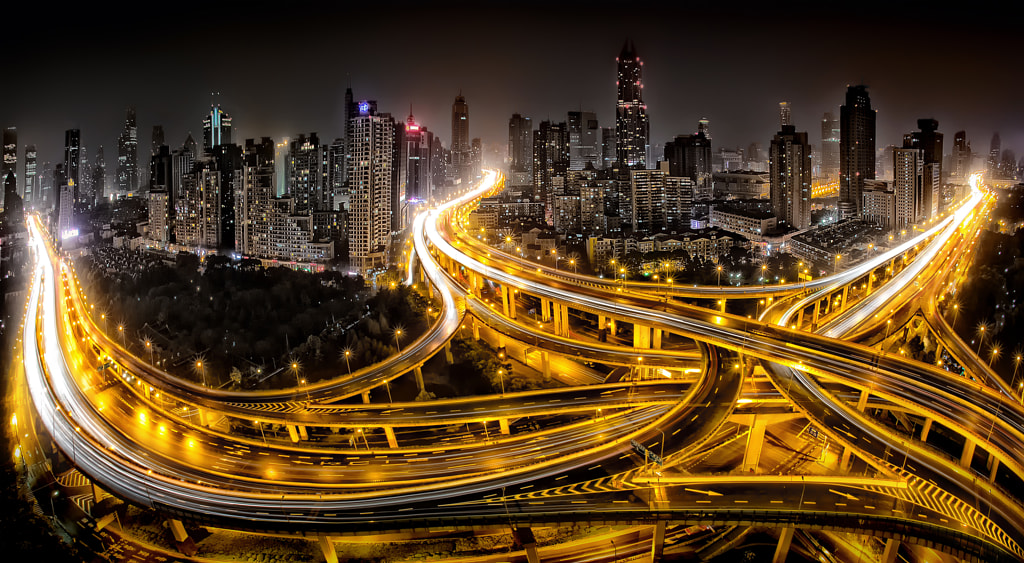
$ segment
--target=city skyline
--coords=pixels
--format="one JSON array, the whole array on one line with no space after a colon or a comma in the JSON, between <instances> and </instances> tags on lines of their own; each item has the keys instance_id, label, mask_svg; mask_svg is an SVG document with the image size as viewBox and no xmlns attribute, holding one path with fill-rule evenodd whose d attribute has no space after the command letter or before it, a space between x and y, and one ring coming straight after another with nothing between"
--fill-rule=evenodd
<instances>
[{"instance_id":1,"label":"city skyline","mask_svg":"<svg viewBox=\"0 0 1024 563\"><path fill-rule=\"evenodd\" d=\"M718 9L676 8L656 18L652 7L643 5L621 21L605 17L609 4L539 10L534 5L469 8L459 23L448 20L443 11L396 4L423 32L394 34L389 43L360 56L371 32L355 30L340 37L331 31L332 22L343 23L347 15L328 10L323 22L313 23L288 16L271 18L263 12L235 14L229 6L211 7L210 14L235 18L238 24L209 40L208 27L217 17L200 20L170 14L162 19L88 12L80 15L88 30L134 27L161 41L146 42L125 52L110 34L92 33L79 37L82 49L97 65L78 65L54 74L62 50L45 44L15 60L13 73L37 87L5 90L0 110L4 125L18 127L20 145L36 144L40 162L58 162L64 129L81 129L83 145L94 151L100 144L114 151L127 106L136 107L141 141L146 144L153 125L163 125L168 146L178 146L188 134L201 138L202 118L217 103L235 119L236 139L296 137L300 132L317 131L324 140L344 136L344 90L350 84L358 97L378 100L381 110L404 115L407 107L448 146L451 100L461 91L474 112L470 137L479 137L490 147L505 145L508 115L519 113L535 121L561 121L569 110L593 111L602 127L614 126L616 57L626 39L632 39L642 60L652 148L693 130L698 119L708 117L717 147L745 147L754 141L766 146L777 129L777 102L789 101L796 130L811 132L809 141L818 144L817 126L826 110L837 114L847 85L866 83L878 116L877 146L897 145L919 118L936 118L944 131L964 130L979 148L998 131L1004 147L1020 153L1024 143L1024 117L1015 109L1015 95L1024 82L1014 68L1008 34L999 32L1009 22L977 7L965 15L931 8L926 12L903 6L877 15L843 16L836 10L805 7L785 16L760 7L734 18ZM911 24L925 24L939 40L917 71L895 62L912 47L872 39L857 48L838 39L851 33L884 38ZM236 47L248 53L238 64L250 60L320 77L297 88L266 73L224 72L225 66L181 53ZM762 72L764 45L786 30L802 35L808 45L804 64ZM423 33L443 37L459 26L474 49L464 53L451 41L432 42L430 49L409 49ZM526 41L535 31L570 14L578 23L542 42ZM488 37L523 33L521 48L507 49ZM681 24L694 48L678 46L674 20ZM154 69L166 69L174 80L148 80ZM249 33L282 39L253 46ZM973 82L976 75L986 78L984 89ZM323 55L295 56L309 49ZM325 73L318 58L331 62ZM813 48L824 41L831 47Z\"/></svg>"}]
</instances>

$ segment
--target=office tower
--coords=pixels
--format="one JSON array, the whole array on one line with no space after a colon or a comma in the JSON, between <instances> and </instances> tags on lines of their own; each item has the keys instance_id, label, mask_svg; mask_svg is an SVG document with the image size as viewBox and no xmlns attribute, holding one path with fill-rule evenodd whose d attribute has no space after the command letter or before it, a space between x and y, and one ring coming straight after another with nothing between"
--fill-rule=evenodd
<instances>
[{"instance_id":1,"label":"office tower","mask_svg":"<svg viewBox=\"0 0 1024 563\"><path fill-rule=\"evenodd\" d=\"M224 112L219 105L211 105L211 112L203 119L203 146L204 152L209 152L215 147L224 144L232 144L232 120L230 116Z\"/></svg>"},{"instance_id":2,"label":"office tower","mask_svg":"<svg viewBox=\"0 0 1024 563\"><path fill-rule=\"evenodd\" d=\"M350 191L349 236L349 266L364 274L372 274L387 266L387 252L390 241L393 185L397 175L394 170L395 158L395 124L389 115L372 115L370 106L360 102L360 114L351 121L349 181Z\"/></svg>"},{"instance_id":3,"label":"office tower","mask_svg":"<svg viewBox=\"0 0 1024 563\"><path fill-rule=\"evenodd\" d=\"M533 136L531 119L516 113L509 119L509 134L508 149L510 165L510 185L516 186L532 185L533 157Z\"/></svg>"},{"instance_id":4,"label":"office tower","mask_svg":"<svg viewBox=\"0 0 1024 563\"><path fill-rule=\"evenodd\" d=\"M75 182L73 178L69 177L66 163L56 165L54 172L54 185L58 192L56 196L56 214L55 221L57 227L56 231L58 238L63 239L65 235L71 233L76 223L75 210ZM65 157L67 160L68 149L66 144L65 151ZM77 130L73 130L76 134L75 140L77 141ZM77 154L77 144L74 152ZM77 162L77 158L73 160Z\"/></svg>"},{"instance_id":5,"label":"office tower","mask_svg":"<svg viewBox=\"0 0 1024 563\"><path fill-rule=\"evenodd\" d=\"M346 143L345 138L336 138L327 148L325 163L326 181L324 189L327 193L328 203L330 209L338 210L343 199L347 206L347 195L345 181L345 165Z\"/></svg>"},{"instance_id":6,"label":"office tower","mask_svg":"<svg viewBox=\"0 0 1024 563\"><path fill-rule=\"evenodd\" d=\"M239 183L236 194L235 249L244 256L270 256L268 211L270 204L276 193L274 164L275 158L275 144L271 138L263 137L258 144L252 139L246 139L242 160L242 167L238 176Z\"/></svg>"},{"instance_id":7,"label":"office tower","mask_svg":"<svg viewBox=\"0 0 1024 563\"><path fill-rule=\"evenodd\" d=\"M469 110L465 98L460 94L456 97L452 107L452 134L451 141L452 163L455 168L455 176L464 186L472 182L471 171L471 162L472 158L469 131Z\"/></svg>"},{"instance_id":8,"label":"office tower","mask_svg":"<svg viewBox=\"0 0 1024 563\"><path fill-rule=\"evenodd\" d=\"M92 176L91 188L98 197L104 197L106 193L106 187L107 183L106 174L106 169L103 146L99 145L91 171Z\"/></svg>"},{"instance_id":9,"label":"office tower","mask_svg":"<svg viewBox=\"0 0 1024 563\"><path fill-rule=\"evenodd\" d=\"M569 111L567 120L569 143L569 170L584 170L589 164L596 168L602 167L602 148L600 144L600 130L596 116L594 112Z\"/></svg>"},{"instance_id":10,"label":"office tower","mask_svg":"<svg viewBox=\"0 0 1024 563\"><path fill-rule=\"evenodd\" d=\"M218 249L221 245L221 196L222 190L221 175L217 165L217 160L213 156L205 155L195 161L191 170L182 176L177 200L174 227L176 240L178 244L197 249Z\"/></svg>"},{"instance_id":11,"label":"office tower","mask_svg":"<svg viewBox=\"0 0 1024 563\"><path fill-rule=\"evenodd\" d=\"M990 143L990 148L987 166L988 172L990 176L998 177L1001 152L1001 140L998 132L994 133Z\"/></svg>"},{"instance_id":12,"label":"office tower","mask_svg":"<svg viewBox=\"0 0 1024 563\"><path fill-rule=\"evenodd\" d=\"M116 170L118 190L124 193L134 192L138 190L139 184L138 159L138 141L135 108L128 107L123 130L118 140L118 164Z\"/></svg>"},{"instance_id":13,"label":"office tower","mask_svg":"<svg viewBox=\"0 0 1024 563\"><path fill-rule=\"evenodd\" d=\"M170 149L165 145L160 145L153 153L150 160L150 175L149 190L169 192L173 191L172 182L172 159Z\"/></svg>"},{"instance_id":14,"label":"office tower","mask_svg":"<svg viewBox=\"0 0 1024 563\"><path fill-rule=\"evenodd\" d=\"M821 141L820 172L822 182L837 182L840 174L840 124L832 112L825 112L821 124Z\"/></svg>"},{"instance_id":15,"label":"office tower","mask_svg":"<svg viewBox=\"0 0 1024 563\"><path fill-rule=\"evenodd\" d=\"M3 183L6 194L7 176L13 176L15 184L15 192L17 192L17 131L15 127L9 127L4 130L3 137L3 156L2 171L0 171L0 179Z\"/></svg>"},{"instance_id":16,"label":"office tower","mask_svg":"<svg viewBox=\"0 0 1024 563\"><path fill-rule=\"evenodd\" d=\"M220 231L217 240L221 248L228 249L233 249L235 237L235 194L236 176L242 166L242 149L239 145L232 143L224 143L213 148L210 154L216 161L216 169L219 174L219 182L221 187L218 200L220 209L217 218L217 226Z\"/></svg>"},{"instance_id":17,"label":"office tower","mask_svg":"<svg viewBox=\"0 0 1024 563\"><path fill-rule=\"evenodd\" d=\"M938 124L937 120L931 119L919 119L917 122L919 131L909 133L904 136L904 148L918 148L922 150L923 158L923 168L922 173L923 183L919 191L921 196L919 199L917 220L926 220L936 215L940 209L943 147L943 134L937 132Z\"/></svg>"},{"instance_id":18,"label":"office tower","mask_svg":"<svg viewBox=\"0 0 1024 563\"><path fill-rule=\"evenodd\" d=\"M999 167L999 172L1002 179L1012 180L1016 179L1016 159L1014 151L1005 148L1002 152L1002 156Z\"/></svg>"},{"instance_id":19,"label":"office tower","mask_svg":"<svg viewBox=\"0 0 1024 563\"><path fill-rule=\"evenodd\" d=\"M710 130L709 119L704 117L703 117L698 120L698 125L697 134L703 134L710 142L712 138Z\"/></svg>"},{"instance_id":20,"label":"office tower","mask_svg":"<svg viewBox=\"0 0 1024 563\"><path fill-rule=\"evenodd\" d=\"M906 229L918 220L923 180L924 157L922 149L907 146L893 149L893 163L894 167L893 188L895 202L893 228L900 230Z\"/></svg>"},{"instance_id":21,"label":"office tower","mask_svg":"<svg viewBox=\"0 0 1024 563\"><path fill-rule=\"evenodd\" d=\"M556 185L562 185L567 174L569 163L569 144L567 127L565 123L553 123L544 120L534 132L533 143L533 152L534 200L543 202L545 206L545 219L550 226L553 220L553 196Z\"/></svg>"},{"instance_id":22,"label":"office tower","mask_svg":"<svg viewBox=\"0 0 1024 563\"><path fill-rule=\"evenodd\" d=\"M784 101L779 103L780 123L780 131L782 130L781 128L792 124L791 109L789 102Z\"/></svg>"},{"instance_id":23,"label":"office tower","mask_svg":"<svg viewBox=\"0 0 1024 563\"><path fill-rule=\"evenodd\" d=\"M678 232L688 229L692 207L694 183L690 178L671 175L668 162L661 161L657 170L630 170L630 204L632 228L635 234L649 235L654 233L673 231Z\"/></svg>"},{"instance_id":24,"label":"office tower","mask_svg":"<svg viewBox=\"0 0 1024 563\"><path fill-rule=\"evenodd\" d=\"M676 136L673 141L666 143L664 151L664 159L669 162L669 172L671 176L691 178L695 185L695 199L702 200L712 198L712 165L711 142L706 135L708 130L704 126L696 134Z\"/></svg>"},{"instance_id":25,"label":"office tower","mask_svg":"<svg viewBox=\"0 0 1024 563\"><path fill-rule=\"evenodd\" d=\"M163 127L160 125L154 125L152 130L151 143L151 156L157 154L159 151L161 146L165 146L165 136Z\"/></svg>"},{"instance_id":26,"label":"office tower","mask_svg":"<svg viewBox=\"0 0 1024 563\"><path fill-rule=\"evenodd\" d=\"M285 193L293 199L296 213L308 213L312 211L326 208L326 202L323 202L322 165L320 142L315 131L308 136L301 134L290 142L288 156L286 163L286 182Z\"/></svg>"},{"instance_id":27,"label":"office tower","mask_svg":"<svg viewBox=\"0 0 1024 563\"><path fill-rule=\"evenodd\" d=\"M85 194L80 193L80 152L81 148L80 133L79 129L71 129L65 131L65 141L64 158L60 181L55 186L59 191L68 186L72 200L72 208L81 211L88 210L92 206L87 204ZM61 203L59 193L57 203ZM71 221L70 216L66 220Z\"/></svg>"},{"instance_id":28,"label":"office tower","mask_svg":"<svg viewBox=\"0 0 1024 563\"><path fill-rule=\"evenodd\" d=\"M796 132L794 125L784 125L771 141L769 166L770 170L770 192L773 209L779 221L784 221L793 227L802 230L811 226L811 151L806 132Z\"/></svg>"},{"instance_id":29,"label":"office tower","mask_svg":"<svg viewBox=\"0 0 1024 563\"><path fill-rule=\"evenodd\" d=\"M473 138L471 142L471 162L473 178L475 179L479 174L482 167L483 151L482 140L479 138Z\"/></svg>"},{"instance_id":30,"label":"office tower","mask_svg":"<svg viewBox=\"0 0 1024 563\"><path fill-rule=\"evenodd\" d=\"M25 170L24 187L23 191L24 195L24 205L34 205L36 199L40 197L39 182L37 167L37 152L35 144L31 144L25 146Z\"/></svg>"},{"instance_id":31,"label":"office tower","mask_svg":"<svg viewBox=\"0 0 1024 563\"><path fill-rule=\"evenodd\" d=\"M173 205L172 166L172 157L169 148L165 145L160 145L153 153L150 160L150 177L148 195L149 238L163 244L170 242L171 217L169 211Z\"/></svg>"},{"instance_id":32,"label":"office tower","mask_svg":"<svg viewBox=\"0 0 1024 563\"><path fill-rule=\"evenodd\" d=\"M446 183L448 175L448 160L447 153L439 136L435 135L431 146L432 194L434 201L439 203L447 199Z\"/></svg>"},{"instance_id":33,"label":"office tower","mask_svg":"<svg viewBox=\"0 0 1024 563\"><path fill-rule=\"evenodd\" d=\"M954 136L954 143L952 151L952 155L950 176L952 181L961 183L966 181L970 174L971 170L973 157L969 140L967 140L965 131L957 131Z\"/></svg>"},{"instance_id":34,"label":"office tower","mask_svg":"<svg viewBox=\"0 0 1024 563\"><path fill-rule=\"evenodd\" d=\"M876 112L872 110L866 85L848 86L845 103L840 109L840 189L839 210L842 217L855 217L860 215L862 204L862 193L865 179L875 179L875 144Z\"/></svg>"},{"instance_id":35,"label":"office tower","mask_svg":"<svg viewBox=\"0 0 1024 563\"><path fill-rule=\"evenodd\" d=\"M58 192L55 182L55 174L54 167L48 162L44 162L36 168L38 172L37 179L38 192L33 194L33 200L37 208L47 210L51 210L55 208Z\"/></svg>"},{"instance_id":36,"label":"office tower","mask_svg":"<svg viewBox=\"0 0 1024 563\"><path fill-rule=\"evenodd\" d=\"M610 170L616 161L616 136L614 127L601 127L602 158L601 169Z\"/></svg>"},{"instance_id":37,"label":"office tower","mask_svg":"<svg viewBox=\"0 0 1024 563\"><path fill-rule=\"evenodd\" d=\"M18 189L16 175L14 171L10 171L4 175L4 201L3 220L0 224L4 230L5 234L24 230L24 219L23 200L18 193Z\"/></svg>"},{"instance_id":38,"label":"office tower","mask_svg":"<svg viewBox=\"0 0 1024 563\"><path fill-rule=\"evenodd\" d=\"M433 178L431 152L435 135L425 127L416 122L411 112L406 121L402 145L400 180L404 185L404 192L407 200L411 202L429 201L432 194L432 182Z\"/></svg>"},{"instance_id":39,"label":"office tower","mask_svg":"<svg viewBox=\"0 0 1024 563\"><path fill-rule=\"evenodd\" d=\"M635 169L646 169L649 146L649 124L643 97L642 71L643 63L637 55L632 41L627 40L617 60L616 150L616 157L620 167Z\"/></svg>"}]
</instances>

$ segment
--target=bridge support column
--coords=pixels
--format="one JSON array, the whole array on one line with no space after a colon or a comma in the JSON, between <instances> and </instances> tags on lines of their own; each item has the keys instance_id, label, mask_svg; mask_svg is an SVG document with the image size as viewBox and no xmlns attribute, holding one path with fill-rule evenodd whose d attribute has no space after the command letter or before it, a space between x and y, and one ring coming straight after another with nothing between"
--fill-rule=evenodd
<instances>
[{"instance_id":1,"label":"bridge support column","mask_svg":"<svg viewBox=\"0 0 1024 563\"><path fill-rule=\"evenodd\" d=\"M926 442L929 433L933 423L933 419L926 419L923 426L921 433L920 439L922 442Z\"/></svg>"},{"instance_id":2,"label":"bridge support column","mask_svg":"<svg viewBox=\"0 0 1024 563\"><path fill-rule=\"evenodd\" d=\"M787 557L795 531L795 527L786 527L781 530L779 541L772 560L772 563L784 563Z\"/></svg>"},{"instance_id":3,"label":"bridge support column","mask_svg":"<svg viewBox=\"0 0 1024 563\"><path fill-rule=\"evenodd\" d=\"M820 299L819 301L815 301L814 306L812 321L812 326L817 326L819 321L820 311Z\"/></svg>"},{"instance_id":4,"label":"bridge support column","mask_svg":"<svg viewBox=\"0 0 1024 563\"><path fill-rule=\"evenodd\" d=\"M850 464L852 457L853 450L847 446L843 451L840 461L839 466L840 471L845 472L849 470Z\"/></svg>"},{"instance_id":5,"label":"bridge support column","mask_svg":"<svg viewBox=\"0 0 1024 563\"><path fill-rule=\"evenodd\" d=\"M298 430L300 438L307 441L309 440L309 437L306 426L302 425L304 426L298 426Z\"/></svg>"},{"instance_id":6,"label":"bridge support column","mask_svg":"<svg viewBox=\"0 0 1024 563\"><path fill-rule=\"evenodd\" d=\"M435 296L434 295L434 289L433 284L430 283L425 280L421 281L427 286L428 294L428 299L433 300Z\"/></svg>"},{"instance_id":7,"label":"bridge support column","mask_svg":"<svg viewBox=\"0 0 1024 563\"><path fill-rule=\"evenodd\" d=\"M651 348L656 349L661 349L662 343L663 331L660 329L652 329L652 339Z\"/></svg>"},{"instance_id":8,"label":"bridge support column","mask_svg":"<svg viewBox=\"0 0 1024 563\"><path fill-rule=\"evenodd\" d=\"M425 392L425 384L423 379L422 368L421 366L417 366L414 371L415 378L419 392L421 393Z\"/></svg>"},{"instance_id":9,"label":"bridge support column","mask_svg":"<svg viewBox=\"0 0 1024 563\"><path fill-rule=\"evenodd\" d=\"M473 336L474 340L480 340L480 322L479 324L474 316L471 322Z\"/></svg>"},{"instance_id":10,"label":"bridge support column","mask_svg":"<svg viewBox=\"0 0 1024 563\"><path fill-rule=\"evenodd\" d=\"M796 324L798 328L802 327L803 323L804 311L804 309L801 309L798 311Z\"/></svg>"},{"instance_id":11,"label":"bridge support column","mask_svg":"<svg viewBox=\"0 0 1024 563\"><path fill-rule=\"evenodd\" d=\"M207 427L210 425L209 415L202 408L197 409L199 421L198 421L200 426Z\"/></svg>"},{"instance_id":12,"label":"bridge support column","mask_svg":"<svg viewBox=\"0 0 1024 563\"><path fill-rule=\"evenodd\" d=\"M866 388L861 391L859 399L857 403L856 407L858 411L863 412L864 410L870 394Z\"/></svg>"},{"instance_id":13,"label":"bridge support column","mask_svg":"<svg viewBox=\"0 0 1024 563\"><path fill-rule=\"evenodd\" d=\"M759 420L755 414L748 433L748 437L741 469L749 472L758 473L758 468L759 460L763 446L766 429L767 424L765 420Z\"/></svg>"},{"instance_id":14,"label":"bridge support column","mask_svg":"<svg viewBox=\"0 0 1024 563\"><path fill-rule=\"evenodd\" d=\"M319 535L319 544L323 553L327 563L338 563L338 558L334 543L330 537L325 535Z\"/></svg>"},{"instance_id":15,"label":"bridge support column","mask_svg":"<svg viewBox=\"0 0 1024 563\"><path fill-rule=\"evenodd\" d=\"M515 291L506 285L502 285L501 289L503 312L505 316L511 319L515 319L516 317Z\"/></svg>"},{"instance_id":16,"label":"bridge support column","mask_svg":"<svg viewBox=\"0 0 1024 563\"><path fill-rule=\"evenodd\" d=\"M300 439L297 427L293 425L286 425L290 437L293 442L296 443L300 441Z\"/></svg>"},{"instance_id":17,"label":"bridge support column","mask_svg":"<svg viewBox=\"0 0 1024 563\"><path fill-rule=\"evenodd\" d=\"M169 519L167 522L168 527L171 531L175 541L180 543L185 542L189 539L189 537L183 526L182 522L177 519Z\"/></svg>"},{"instance_id":18,"label":"bridge support column","mask_svg":"<svg viewBox=\"0 0 1024 563\"><path fill-rule=\"evenodd\" d=\"M90 481L93 504L95 506L102 500L102 496L103 492L101 488L94 483L96 482Z\"/></svg>"},{"instance_id":19,"label":"bridge support column","mask_svg":"<svg viewBox=\"0 0 1024 563\"><path fill-rule=\"evenodd\" d=\"M370 402L370 395L369 390L365 392L361 393L362 402L365 404L369 404Z\"/></svg>"},{"instance_id":20,"label":"bridge support column","mask_svg":"<svg viewBox=\"0 0 1024 563\"><path fill-rule=\"evenodd\" d=\"M840 311L845 310L846 308L849 291L850 286L848 285L843 287L841 303L840 307Z\"/></svg>"},{"instance_id":21,"label":"bridge support column","mask_svg":"<svg viewBox=\"0 0 1024 563\"><path fill-rule=\"evenodd\" d=\"M652 561L657 561L661 559L663 552L666 527L666 522L663 520L659 520L654 526L652 537L652 546L651 557Z\"/></svg>"},{"instance_id":22,"label":"bridge support column","mask_svg":"<svg viewBox=\"0 0 1024 563\"><path fill-rule=\"evenodd\" d=\"M615 335L617 332L617 323L615 319L609 319L608 322L608 327L609 335Z\"/></svg>"},{"instance_id":23,"label":"bridge support column","mask_svg":"<svg viewBox=\"0 0 1024 563\"><path fill-rule=\"evenodd\" d=\"M989 481L994 483L999 467L1000 463L998 459L994 457L994 455L990 452L988 459L988 463L990 471L989 476Z\"/></svg>"},{"instance_id":24,"label":"bridge support column","mask_svg":"<svg viewBox=\"0 0 1024 563\"><path fill-rule=\"evenodd\" d=\"M444 350L446 363L450 365L454 363L453 356L451 349L451 345L450 341L445 342Z\"/></svg>"},{"instance_id":25,"label":"bridge support column","mask_svg":"<svg viewBox=\"0 0 1024 563\"><path fill-rule=\"evenodd\" d=\"M894 563L896 559L900 545L900 541L891 538L887 539L883 553L878 563Z\"/></svg>"},{"instance_id":26,"label":"bridge support column","mask_svg":"<svg viewBox=\"0 0 1024 563\"><path fill-rule=\"evenodd\" d=\"M542 321L547 322L551 321L551 315L550 311L551 307L551 301L545 298L541 298L541 305Z\"/></svg>"},{"instance_id":27,"label":"bridge support column","mask_svg":"<svg viewBox=\"0 0 1024 563\"><path fill-rule=\"evenodd\" d=\"M507 418L500 418L499 421L500 430L501 434L510 435L510 429L509 422Z\"/></svg>"},{"instance_id":28,"label":"bridge support column","mask_svg":"<svg viewBox=\"0 0 1024 563\"><path fill-rule=\"evenodd\" d=\"M394 448L398 448L397 438L394 431L393 427L387 426L383 426L388 443L389 447Z\"/></svg>"},{"instance_id":29,"label":"bridge support column","mask_svg":"<svg viewBox=\"0 0 1024 563\"><path fill-rule=\"evenodd\" d=\"M541 350L541 355L542 373L545 378L550 378L550 363L549 352Z\"/></svg>"},{"instance_id":30,"label":"bridge support column","mask_svg":"<svg viewBox=\"0 0 1024 563\"><path fill-rule=\"evenodd\" d=\"M554 334L558 336L562 336L564 331L562 324L563 319L562 310L565 307L556 303L552 303L553 315L553 319L554 321L553 326L554 330Z\"/></svg>"},{"instance_id":31,"label":"bridge support column","mask_svg":"<svg viewBox=\"0 0 1024 563\"><path fill-rule=\"evenodd\" d=\"M976 445L972 439L968 437L965 441L964 448L960 460L960 465L963 467L969 468L973 459Z\"/></svg>"},{"instance_id":32,"label":"bridge support column","mask_svg":"<svg viewBox=\"0 0 1024 563\"><path fill-rule=\"evenodd\" d=\"M644 325L634 324L633 331L633 347L636 348L646 349L651 347L651 328Z\"/></svg>"}]
</instances>

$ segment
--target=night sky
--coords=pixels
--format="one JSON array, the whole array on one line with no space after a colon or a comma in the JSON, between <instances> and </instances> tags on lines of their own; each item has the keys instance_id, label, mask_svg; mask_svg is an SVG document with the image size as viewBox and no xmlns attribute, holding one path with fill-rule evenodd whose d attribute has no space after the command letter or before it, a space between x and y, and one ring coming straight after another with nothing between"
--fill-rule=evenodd
<instances>
[{"instance_id":1,"label":"night sky","mask_svg":"<svg viewBox=\"0 0 1024 563\"><path fill-rule=\"evenodd\" d=\"M899 143L920 117L937 118L950 148L954 131L965 129L976 153L987 153L992 132L1000 131L1004 147L1024 154L1024 65L1019 38L1021 9L976 2L938 9L933 2L863 4L855 14L806 2L713 2L718 7L698 9L685 2L641 3L564 3L554 9L538 3L330 3L281 1L272 3L157 3L69 8L36 2L4 7L5 74L0 105L0 125L18 127L20 160L26 143L38 144L40 162L61 160L64 129L78 127L90 155L102 143L112 172L125 107L134 104L138 113L140 156L148 155L152 125L162 124L170 146L180 146L189 131L201 142L202 119L214 93L234 120L236 143L248 137L283 137L316 130L324 141L341 135L344 89L351 84L357 98L377 99L381 110L404 119L410 110L448 145L452 99L461 89L470 106L471 135L492 144L506 144L508 117L515 111L535 119L565 120L566 110L595 110L602 126L614 126L616 57L627 37L632 38L645 65L645 94L651 125L651 144L662 144L677 134L694 132L698 118L709 117L715 147L745 147L756 140L766 146L778 126L778 101L792 103L794 124L819 143L822 112L839 110L847 83L867 83L878 118L877 146Z\"/></svg>"}]
</instances>

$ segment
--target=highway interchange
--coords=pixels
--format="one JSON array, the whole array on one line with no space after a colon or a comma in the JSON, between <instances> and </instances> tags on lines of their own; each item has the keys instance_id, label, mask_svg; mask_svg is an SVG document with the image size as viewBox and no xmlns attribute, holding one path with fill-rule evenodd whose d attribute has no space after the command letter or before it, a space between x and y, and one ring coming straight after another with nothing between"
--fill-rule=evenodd
<instances>
[{"instance_id":1,"label":"highway interchange","mask_svg":"<svg viewBox=\"0 0 1024 563\"><path fill-rule=\"evenodd\" d=\"M100 330L70 266L49 245L37 221L31 223L35 270L22 343L26 381L42 423L72 462L101 486L126 500L179 517L237 528L338 534L380 529L465 525L469 522L510 521L508 502L519 522L731 521L737 510L761 510L758 521L785 527L831 514L857 514L864 531L898 525L931 526L905 534L905 539L929 538L945 549L1020 559L1024 513L1019 499L915 437L887 428L850 403L857 394L955 430L1020 479L1024 446L1024 413L1000 385L987 386L917 362L840 339L849 333L884 330L883 313L909 308L934 296L958 270L954 266L971 248L987 198L980 190L922 235L841 274L783 287L672 287L672 300L641 286L621 285L547 269L482 245L460 227L477 198L501 188L498 173L488 172L480 188L416 217L412 232L416 259L408 280L418 271L441 300L441 313L430 331L389 361L315 385L278 392L243 393L217 390L176 379L132 355ZM394 404L339 403L418 368L466 324L477 322L551 356L578 357L632 367L639 378L663 368L668 377L440 401ZM730 417L759 409L758 402L743 399L756 363L793 408L855 457L868 477L854 484L839 471L829 480L802 484L798 501L788 476L757 475L756 484L718 479L715 491L736 504L709 506L713 495L687 493L699 477L673 469L673 462L709 446ZM752 320L682 303L681 298L743 298L808 296L803 308L876 270L919 245L915 258L883 285L815 329L820 336L787 327L800 306ZM498 296L501 287L584 313L691 341L691 346L675 349L600 344L548 325L516 320L484 298L484 289ZM345 429L357 436L353 444L269 439L257 432L229 432L212 421L221 417L261 426L275 423L305 434L306 427ZM629 445L634 440L664 454L666 464L657 471ZM481 427L438 445L434 429L457 424ZM537 417L545 423L534 430L515 426L523 417ZM381 427L393 434L381 441Z\"/></svg>"}]
</instances>

